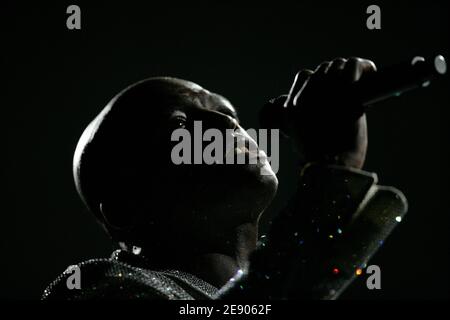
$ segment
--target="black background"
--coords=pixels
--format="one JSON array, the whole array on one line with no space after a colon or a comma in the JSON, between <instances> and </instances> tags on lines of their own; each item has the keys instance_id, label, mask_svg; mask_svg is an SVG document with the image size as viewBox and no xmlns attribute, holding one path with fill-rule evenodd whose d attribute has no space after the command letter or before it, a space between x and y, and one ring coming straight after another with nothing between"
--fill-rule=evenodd
<instances>
[{"instance_id":1,"label":"black background","mask_svg":"<svg viewBox=\"0 0 450 320\"><path fill-rule=\"evenodd\" d=\"M269 99L287 91L296 71L301 68L313 68L322 61L336 57L360 56L374 60L379 68L414 56L440 53L449 56L449 10L445 1L395 1L379 4L382 12L382 30L371 31L366 28L366 8L371 2L297 1L295 5L278 3L274 5L253 4L173 3L162 7L153 3L68 2L16 4L1 1L1 74L5 82L1 93L0 242L0 298L38 299L46 285L69 265L90 258L109 255L113 246L78 198L72 180L71 165L74 148L83 128L119 90L136 81L150 76L167 75L188 79L225 96L238 108L244 127L257 127L257 111ZM382 269L382 291L368 291L362 276L344 294L344 298L449 298L449 213L446 205L449 194L448 179L448 133L449 77L429 87L387 102L369 112L369 150L366 169L378 173L381 184L397 186L408 197L410 208L408 216L395 231L372 261ZM292 192L295 184L294 160L287 143L282 143L279 194L263 223L281 208ZM71 4L81 5L82 30L73 32L66 28L66 7Z\"/></svg>"}]
</instances>

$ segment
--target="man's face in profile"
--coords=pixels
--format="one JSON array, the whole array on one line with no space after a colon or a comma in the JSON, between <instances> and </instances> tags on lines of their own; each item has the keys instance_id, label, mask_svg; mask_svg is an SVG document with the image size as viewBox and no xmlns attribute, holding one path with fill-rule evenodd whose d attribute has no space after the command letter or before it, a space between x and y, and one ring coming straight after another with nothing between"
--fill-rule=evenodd
<instances>
[{"instance_id":1,"label":"man's face in profile","mask_svg":"<svg viewBox=\"0 0 450 320\"><path fill-rule=\"evenodd\" d=\"M229 101L219 95L210 92L190 82L184 82L179 85L162 102L166 111L162 117L161 124L167 128L166 141L170 143L170 151L178 143L169 138L176 129L182 128L188 131L191 137L190 164L175 164L171 161L169 167L176 188L183 186L177 197L183 205L177 212L184 212L182 220L203 230L199 233L217 233L221 229L231 228L242 223L248 223L257 221L260 214L272 199L276 190L278 181L270 166L267 157L264 152L258 148L257 144L240 125L236 110ZM207 164L203 162L194 165L194 157L201 158L206 147L211 141L199 141L195 132L201 122L202 134L209 129L216 129L222 133L224 146L223 159L222 163ZM236 163L236 156L245 157L245 164ZM226 163L231 157L235 159L234 164ZM193 144L201 144L201 148L196 148ZM232 144L225 142L230 137Z\"/></svg>"}]
</instances>

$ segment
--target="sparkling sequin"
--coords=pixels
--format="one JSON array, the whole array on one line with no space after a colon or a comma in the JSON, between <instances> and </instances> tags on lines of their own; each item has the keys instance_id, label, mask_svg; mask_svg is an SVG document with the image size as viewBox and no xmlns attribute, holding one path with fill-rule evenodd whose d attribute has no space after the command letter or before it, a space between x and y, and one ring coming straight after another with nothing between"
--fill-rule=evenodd
<instances>
[{"instance_id":1,"label":"sparkling sequin","mask_svg":"<svg viewBox=\"0 0 450 320\"><path fill-rule=\"evenodd\" d=\"M48 286L44 292L42 299L49 300L78 300L101 299L166 299L173 300L212 299L218 293L218 289L208 283L190 274L176 270L156 271L130 265L126 259L120 256L117 252L123 250L117 250L110 259L94 259L83 262L77 265L80 269L83 276L82 281L82 290L69 290L66 285L67 278L71 275L70 270L67 270Z\"/></svg>"}]
</instances>

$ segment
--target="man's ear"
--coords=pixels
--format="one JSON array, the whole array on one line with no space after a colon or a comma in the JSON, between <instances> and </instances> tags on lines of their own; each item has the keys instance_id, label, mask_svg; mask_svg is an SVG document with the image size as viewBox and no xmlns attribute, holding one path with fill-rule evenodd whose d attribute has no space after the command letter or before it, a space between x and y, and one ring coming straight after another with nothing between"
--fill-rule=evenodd
<instances>
[{"instance_id":1,"label":"man's ear","mask_svg":"<svg viewBox=\"0 0 450 320\"><path fill-rule=\"evenodd\" d=\"M136 214L135 209L123 201L114 201L114 203L104 201L99 204L99 209L108 228L110 227L117 230L123 230L132 228L134 225Z\"/></svg>"}]
</instances>

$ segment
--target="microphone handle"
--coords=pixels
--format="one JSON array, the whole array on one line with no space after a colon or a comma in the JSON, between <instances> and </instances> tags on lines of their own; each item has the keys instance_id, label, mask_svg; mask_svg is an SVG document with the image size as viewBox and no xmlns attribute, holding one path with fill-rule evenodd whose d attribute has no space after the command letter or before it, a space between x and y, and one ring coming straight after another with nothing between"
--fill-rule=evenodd
<instances>
[{"instance_id":1,"label":"microphone handle","mask_svg":"<svg viewBox=\"0 0 450 320\"><path fill-rule=\"evenodd\" d=\"M409 91L413 89L428 86L431 80L446 73L446 64L445 59L441 54L433 58L427 59L418 56L409 61L394 65L383 69L378 72L370 74L354 84L352 90L363 106L367 107L392 97L398 96L405 92Z\"/></svg>"}]
</instances>

